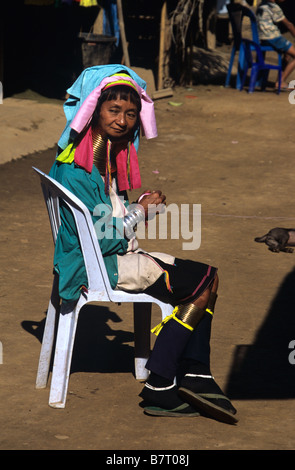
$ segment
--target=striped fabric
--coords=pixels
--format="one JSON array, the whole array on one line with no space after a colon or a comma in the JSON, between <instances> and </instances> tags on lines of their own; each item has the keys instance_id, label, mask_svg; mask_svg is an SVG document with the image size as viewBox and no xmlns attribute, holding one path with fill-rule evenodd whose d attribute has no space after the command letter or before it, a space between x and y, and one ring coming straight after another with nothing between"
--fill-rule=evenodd
<instances>
[{"instance_id":1,"label":"striped fabric","mask_svg":"<svg viewBox=\"0 0 295 470\"><path fill-rule=\"evenodd\" d=\"M259 35L260 40L264 40L273 39L281 36L281 32L277 26L277 24L285 18L284 14L281 8L277 4L270 2L265 1L259 6L256 14L257 18L258 29Z\"/></svg>"}]
</instances>

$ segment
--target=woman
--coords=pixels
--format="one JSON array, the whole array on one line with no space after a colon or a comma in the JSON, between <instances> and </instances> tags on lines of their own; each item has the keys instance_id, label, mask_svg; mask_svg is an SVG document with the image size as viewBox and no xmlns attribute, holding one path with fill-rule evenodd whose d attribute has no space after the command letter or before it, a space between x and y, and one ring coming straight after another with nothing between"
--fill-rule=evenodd
<instances>
[{"instance_id":1,"label":"woman","mask_svg":"<svg viewBox=\"0 0 295 470\"><path fill-rule=\"evenodd\" d=\"M197 416L202 409L215 418L231 423L238 421L234 416L236 411L215 382L210 371L210 331L218 284L217 269L197 262L178 259L164 253L148 253L140 249L133 230L135 225L148 218L148 205L162 206L167 198L159 191L149 191L142 194L137 202L128 208L126 190L141 187L141 182L137 156L139 133L140 127L147 139L157 136L153 104L144 89L145 84L132 70L121 66L102 66L87 69L69 91L70 97L65 106L68 122L59 144L59 152L50 174L82 200L91 213L111 284L113 288L129 291L144 292L171 304L175 307L173 315L156 329L157 339L146 367L151 373L141 395L146 405L145 412L152 415L173 416ZM54 261L54 267L60 278L60 295L64 302L78 300L81 291L86 285L86 274L72 216L66 207L61 207L62 224L57 237ZM181 372L180 388L175 383L175 378ZM106 216L106 208L110 208L110 213Z\"/></svg>"}]
</instances>

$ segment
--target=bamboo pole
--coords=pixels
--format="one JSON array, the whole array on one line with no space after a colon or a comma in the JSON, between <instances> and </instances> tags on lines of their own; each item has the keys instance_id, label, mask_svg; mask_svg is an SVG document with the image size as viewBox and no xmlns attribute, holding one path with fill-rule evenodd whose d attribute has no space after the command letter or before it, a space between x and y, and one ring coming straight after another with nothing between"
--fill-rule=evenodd
<instances>
[{"instance_id":1,"label":"bamboo pole","mask_svg":"<svg viewBox=\"0 0 295 470\"><path fill-rule=\"evenodd\" d=\"M126 39L124 21L123 13L122 4L121 0L117 0L118 19L122 44L124 59L126 67L130 67L130 62L128 50L128 47Z\"/></svg>"}]
</instances>

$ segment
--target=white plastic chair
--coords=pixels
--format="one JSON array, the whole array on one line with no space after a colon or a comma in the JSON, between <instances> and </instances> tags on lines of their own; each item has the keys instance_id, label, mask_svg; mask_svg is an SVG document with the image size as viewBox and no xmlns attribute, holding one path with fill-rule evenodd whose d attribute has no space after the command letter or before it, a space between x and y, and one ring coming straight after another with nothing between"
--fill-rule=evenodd
<instances>
[{"instance_id":1,"label":"white plastic chair","mask_svg":"<svg viewBox=\"0 0 295 470\"><path fill-rule=\"evenodd\" d=\"M142 293L135 294L114 290L111 287L89 210L77 197L59 183L38 169L32 168L39 174L44 197L47 206L53 238L55 244L60 222L59 199L63 200L71 209L75 220L85 264L88 280L88 292L81 294L78 302L71 306L60 303L58 288L58 275L55 274L46 320L39 361L36 383L36 388L45 388L47 384L54 342L56 323L58 323L56 337L56 341L49 399L49 406L56 408L65 408L75 334L80 310L86 304L98 302L133 302L134 319L135 378L139 380L145 380L148 376L148 372L145 366L150 353L150 337L151 309L152 303L157 304L161 309L163 319L172 313L173 307L150 296Z\"/></svg>"}]
</instances>

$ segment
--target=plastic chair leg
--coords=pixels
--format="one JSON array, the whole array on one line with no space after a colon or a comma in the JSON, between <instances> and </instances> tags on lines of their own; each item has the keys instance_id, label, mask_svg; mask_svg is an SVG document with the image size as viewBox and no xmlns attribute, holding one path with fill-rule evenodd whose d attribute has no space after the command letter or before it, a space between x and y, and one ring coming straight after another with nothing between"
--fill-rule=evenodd
<instances>
[{"instance_id":1,"label":"plastic chair leg","mask_svg":"<svg viewBox=\"0 0 295 470\"><path fill-rule=\"evenodd\" d=\"M147 361L150 354L150 340L151 318L151 313L152 303L134 303L134 331L135 371L135 378L138 380L147 380L149 373L145 366Z\"/></svg>"},{"instance_id":2,"label":"plastic chair leg","mask_svg":"<svg viewBox=\"0 0 295 470\"><path fill-rule=\"evenodd\" d=\"M231 74L232 70L232 68L235 56L236 50L235 46L233 46L230 59L228 70L225 83L225 87L229 87Z\"/></svg>"},{"instance_id":3,"label":"plastic chair leg","mask_svg":"<svg viewBox=\"0 0 295 470\"><path fill-rule=\"evenodd\" d=\"M265 90L266 87L269 74L269 69L264 69L266 70L261 70L261 77L262 75L261 82L261 89L264 90Z\"/></svg>"},{"instance_id":4,"label":"plastic chair leg","mask_svg":"<svg viewBox=\"0 0 295 470\"><path fill-rule=\"evenodd\" d=\"M60 305L59 306L60 301L58 293L58 277L59 276L55 275L53 283L52 291L46 318L45 327L43 335L38 367L36 382L36 389L45 388L47 384L51 359L55 333L55 326L58 313L59 315Z\"/></svg>"},{"instance_id":5,"label":"plastic chair leg","mask_svg":"<svg viewBox=\"0 0 295 470\"><path fill-rule=\"evenodd\" d=\"M257 77L259 69L253 64L250 77L249 88L248 92L250 93L254 92L257 80Z\"/></svg>"},{"instance_id":6,"label":"plastic chair leg","mask_svg":"<svg viewBox=\"0 0 295 470\"><path fill-rule=\"evenodd\" d=\"M248 71L248 67L247 66L244 70L244 71L241 77L239 89L241 92L243 89L245 84Z\"/></svg>"},{"instance_id":7,"label":"plastic chair leg","mask_svg":"<svg viewBox=\"0 0 295 470\"><path fill-rule=\"evenodd\" d=\"M281 74L282 76L281 70L279 70L278 77L278 87L277 94L280 94L281 86Z\"/></svg>"},{"instance_id":8,"label":"plastic chair leg","mask_svg":"<svg viewBox=\"0 0 295 470\"><path fill-rule=\"evenodd\" d=\"M282 67L282 55L280 54L278 54L278 65L281 69Z\"/></svg>"},{"instance_id":9,"label":"plastic chair leg","mask_svg":"<svg viewBox=\"0 0 295 470\"><path fill-rule=\"evenodd\" d=\"M49 406L56 408L64 408L65 406L71 365L72 355L78 318L78 307L68 312L61 311L59 318L58 330L56 343L54 360L49 399Z\"/></svg>"},{"instance_id":10,"label":"plastic chair leg","mask_svg":"<svg viewBox=\"0 0 295 470\"><path fill-rule=\"evenodd\" d=\"M245 57L245 53L243 45L241 45L239 53L238 66L237 70L236 85L236 89L241 89L242 81L243 83L243 78L245 71L247 68L247 62Z\"/></svg>"},{"instance_id":11,"label":"plastic chair leg","mask_svg":"<svg viewBox=\"0 0 295 470\"><path fill-rule=\"evenodd\" d=\"M135 377L139 380L146 380L149 375L149 371L145 367L145 366L150 354L150 339L151 317L151 311L152 303L134 303L134 336L135 358ZM173 305L162 303L160 306L161 310L162 320L173 312Z\"/></svg>"}]
</instances>

